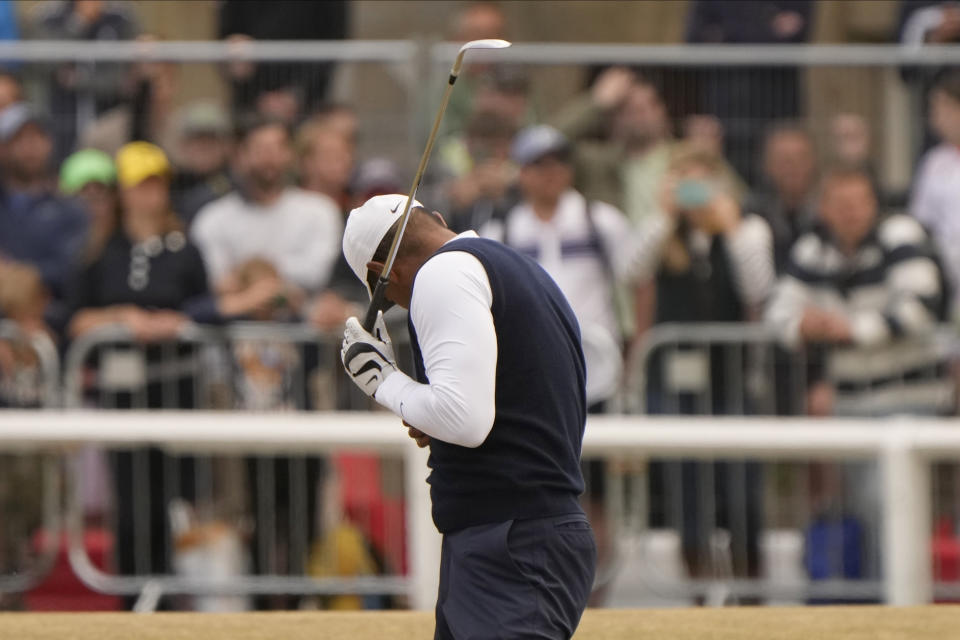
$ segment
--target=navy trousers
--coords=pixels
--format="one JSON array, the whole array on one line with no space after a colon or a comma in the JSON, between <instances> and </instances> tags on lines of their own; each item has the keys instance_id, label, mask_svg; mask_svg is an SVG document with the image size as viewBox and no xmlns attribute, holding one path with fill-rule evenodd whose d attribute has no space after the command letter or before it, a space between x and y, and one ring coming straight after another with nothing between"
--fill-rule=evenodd
<instances>
[{"instance_id":1,"label":"navy trousers","mask_svg":"<svg viewBox=\"0 0 960 640\"><path fill-rule=\"evenodd\" d=\"M596 568L597 550L592 530L583 512L561 516L509 521L471 527L448 534L443 537L436 619L435 640L533 639L570 639L578 625L592 588Z\"/></svg>"}]
</instances>

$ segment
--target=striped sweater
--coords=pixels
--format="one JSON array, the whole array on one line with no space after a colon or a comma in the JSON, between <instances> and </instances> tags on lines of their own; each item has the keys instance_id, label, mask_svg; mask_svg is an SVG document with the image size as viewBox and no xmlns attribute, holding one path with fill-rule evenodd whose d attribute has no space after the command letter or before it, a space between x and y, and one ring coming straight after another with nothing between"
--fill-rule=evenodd
<instances>
[{"instance_id":1,"label":"striped sweater","mask_svg":"<svg viewBox=\"0 0 960 640\"><path fill-rule=\"evenodd\" d=\"M842 391L860 392L860 399L847 398L860 407L844 413L873 414L889 411L939 409L944 397L928 385L940 377L943 354L931 337L946 307L944 281L929 237L917 221L905 215L892 215L879 221L852 256L845 255L832 239L828 230L821 225L801 236L793 246L785 272L778 283L766 312L766 319L788 346L799 347L802 341L799 328L805 309L812 307L845 315L850 324L853 344L831 351L823 375ZM881 398L875 393L879 390L889 391L896 388L892 397ZM915 395L908 399L911 384Z\"/></svg>"}]
</instances>

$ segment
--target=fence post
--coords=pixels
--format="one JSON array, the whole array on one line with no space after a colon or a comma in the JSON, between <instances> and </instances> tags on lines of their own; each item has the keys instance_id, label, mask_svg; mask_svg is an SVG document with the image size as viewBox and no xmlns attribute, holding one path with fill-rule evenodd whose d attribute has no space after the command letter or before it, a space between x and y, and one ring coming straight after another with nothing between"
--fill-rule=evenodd
<instances>
[{"instance_id":1,"label":"fence post","mask_svg":"<svg viewBox=\"0 0 960 640\"><path fill-rule=\"evenodd\" d=\"M430 493L426 480L429 470L426 464L430 449L419 449L411 439L404 450L405 487L406 499L406 519L409 561L409 575L411 586L410 607L417 610L434 610L439 582L439 571L441 538L432 520Z\"/></svg>"},{"instance_id":2,"label":"fence post","mask_svg":"<svg viewBox=\"0 0 960 640\"><path fill-rule=\"evenodd\" d=\"M927 604L932 601L933 585L930 539L931 529L930 473L926 460L914 451L909 436L909 426L891 426L882 453L881 465L883 494L882 499L883 518L884 596L887 604L898 606Z\"/></svg>"}]
</instances>

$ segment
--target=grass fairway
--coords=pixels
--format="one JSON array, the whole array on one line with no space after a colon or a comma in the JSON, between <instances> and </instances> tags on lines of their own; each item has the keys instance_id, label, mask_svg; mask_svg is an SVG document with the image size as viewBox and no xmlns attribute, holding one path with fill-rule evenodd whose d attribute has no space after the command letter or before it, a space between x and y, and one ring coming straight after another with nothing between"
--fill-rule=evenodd
<instances>
[{"instance_id":1,"label":"grass fairway","mask_svg":"<svg viewBox=\"0 0 960 640\"><path fill-rule=\"evenodd\" d=\"M580 640L643 640L647 639L692 640L949 640L960 638L960 605L910 608L864 607L756 608L649 610L591 610L586 613L576 637ZM248 640L349 638L357 640L395 638L405 640L432 638L433 627L432 614L408 612L335 613L331 612L295 612L289 613L211 614L167 613L145 615L135 614L43 614L21 613L0 614L0 638L23 640Z\"/></svg>"}]
</instances>

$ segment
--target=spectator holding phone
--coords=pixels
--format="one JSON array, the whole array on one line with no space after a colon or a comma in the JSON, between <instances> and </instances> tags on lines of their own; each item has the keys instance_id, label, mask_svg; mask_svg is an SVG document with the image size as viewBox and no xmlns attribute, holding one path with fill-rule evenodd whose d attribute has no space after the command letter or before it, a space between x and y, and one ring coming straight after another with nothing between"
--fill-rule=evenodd
<instances>
[{"instance_id":1,"label":"spectator holding phone","mask_svg":"<svg viewBox=\"0 0 960 640\"><path fill-rule=\"evenodd\" d=\"M649 283L644 295L638 296L638 323L643 327L661 323L743 322L756 317L772 286L774 278L771 230L761 217L743 211L734 196L736 185L730 181L721 158L697 146L681 145L674 150L660 188L660 211L646 226L649 254L642 259ZM759 568L758 536L761 519L760 465L752 462L654 462L650 469L651 526L665 526L680 529L684 557L691 576L700 577L709 573L707 543L713 526L727 528L733 539L733 569L737 576L756 576ZM732 372L739 371L741 380L745 377L743 359L733 358L720 347L712 347L702 367L707 406L703 406L703 393L671 387L672 382L662 374L683 359L704 358L703 350L678 344L675 351L654 353L647 367L647 408L650 413L729 414L749 410L745 397L738 404L730 399L743 394L731 386ZM716 509L716 520L705 522L701 503L709 499ZM738 494L741 481L747 489L746 495ZM711 487L709 498L703 495L703 486ZM680 505L680 519L676 522L677 510L671 505ZM732 512L738 502L741 513Z\"/></svg>"},{"instance_id":2,"label":"spectator holding phone","mask_svg":"<svg viewBox=\"0 0 960 640\"><path fill-rule=\"evenodd\" d=\"M645 225L650 253L641 260L654 290L653 298L638 307L638 321L641 327L664 322L737 322L756 317L774 282L771 230L765 221L757 215L744 212L734 196L736 185L730 182L723 161L713 154L692 146L679 146L672 154L668 170L660 186L660 212Z\"/></svg>"}]
</instances>

